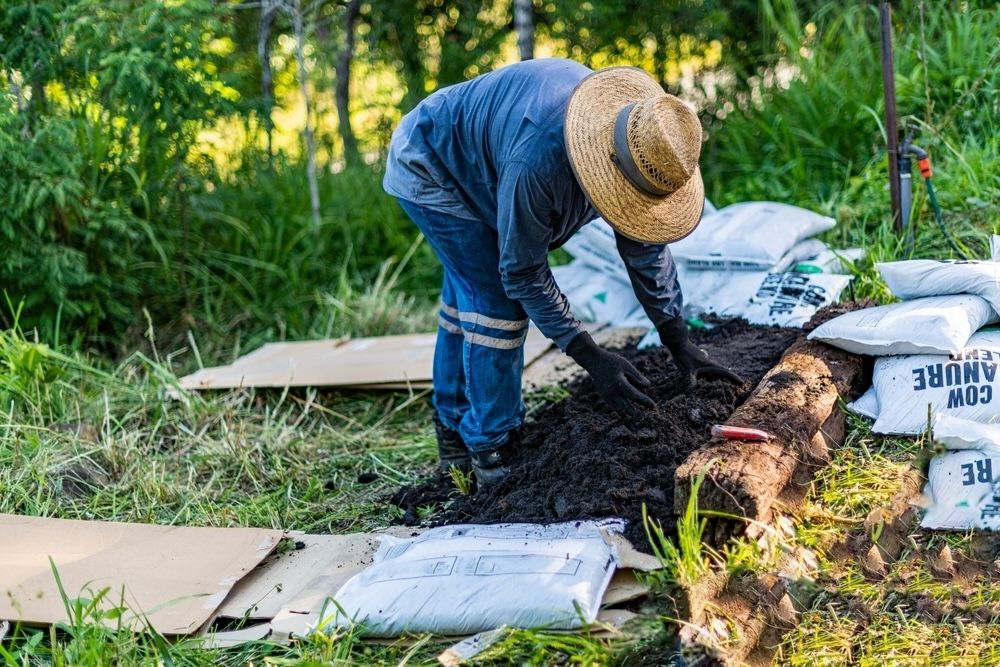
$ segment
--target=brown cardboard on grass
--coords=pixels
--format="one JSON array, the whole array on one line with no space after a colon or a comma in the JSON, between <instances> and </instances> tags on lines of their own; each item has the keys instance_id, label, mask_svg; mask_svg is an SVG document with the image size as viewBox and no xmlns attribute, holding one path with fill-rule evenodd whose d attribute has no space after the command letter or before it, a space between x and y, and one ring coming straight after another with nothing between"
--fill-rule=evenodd
<instances>
[{"instance_id":1,"label":"brown cardboard on grass","mask_svg":"<svg viewBox=\"0 0 1000 667\"><path fill-rule=\"evenodd\" d=\"M53 519L0 514L0 619L29 624L48 625L67 620L67 613L49 562L54 562L68 598L91 598L104 589L109 589L105 609L125 603L124 625L138 630L148 624L164 635L191 634L204 624L226 597L233 585L257 566L275 548L283 533L275 530L248 528L200 528Z\"/></svg>"},{"instance_id":2,"label":"brown cardboard on grass","mask_svg":"<svg viewBox=\"0 0 1000 667\"><path fill-rule=\"evenodd\" d=\"M187 389L221 389L247 387L331 386L396 389L401 388L425 388L431 379L436 333L368 338L271 343L225 366L206 368L180 379L180 387ZM552 343L533 326L528 333L524 349L525 363L529 364L544 353Z\"/></svg>"},{"instance_id":3,"label":"brown cardboard on grass","mask_svg":"<svg viewBox=\"0 0 1000 667\"><path fill-rule=\"evenodd\" d=\"M419 532L407 527L393 527L381 533L361 533L342 535L316 535L290 534L291 539L297 542L298 550L273 554L251 573L237 584L215 613L217 618L265 620L274 618L286 607L293 613L319 612L325 599L335 593L348 580L372 563L381 535L388 534L398 537L411 537Z\"/></svg>"}]
</instances>

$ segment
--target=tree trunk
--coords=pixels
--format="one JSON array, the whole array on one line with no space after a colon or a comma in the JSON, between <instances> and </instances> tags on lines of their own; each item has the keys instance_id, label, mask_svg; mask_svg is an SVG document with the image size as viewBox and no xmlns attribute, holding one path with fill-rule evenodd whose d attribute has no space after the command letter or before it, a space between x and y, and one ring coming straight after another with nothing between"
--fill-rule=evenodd
<instances>
[{"instance_id":1,"label":"tree trunk","mask_svg":"<svg viewBox=\"0 0 1000 667\"><path fill-rule=\"evenodd\" d=\"M312 112L310 98L308 90L308 78L304 54L305 42L305 31L303 11L301 0L295 0L292 8L293 24L296 40L296 56L301 95L303 100L305 115L303 134L306 146L307 158L307 175L309 187L312 217L314 232L318 233L321 224L314 137L312 127Z\"/></svg>"},{"instance_id":2,"label":"tree trunk","mask_svg":"<svg viewBox=\"0 0 1000 667\"><path fill-rule=\"evenodd\" d=\"M27 111L27 104L24 95L23 88L15 76L13 71L5 69L4 71L8 80L9 88L15 97L17 114L23 118L22 135L26 140L32 137L31 127Z\"/></svg>"},{"instance_id":3,"label":"tree trunk","mask_svg":"<svg viewBox=\"0 0 1000 667\"><path fill-rule=\"evenodd\" d=\"M533 0L513 0L514 25L517 38L517 43L519 55L522 61L529 60L534 57L534 33Z\"/></svg>"},{"instance_id":4,"label":"tree trunk","mask_svg":"<svg viewBox=\"0 0 1000 667\"><path fill-rule=\"evenodd\" d=\"M361 156L356 138L351 125L349 100L350 90L350 73L355 47L355 26L359 13L361 4L360 0L350 0L345 8L344 21L344 45L337 57L335 69L336 77L335 93L338 118L338 128L343 143L344 157L347 166L354 166L361 163Z\"/></svg>"},{"instance_id":5,"label":"tree trunk","mask_svg":"<svg viewBox=\"0 0 1000 667\"><path fill-rule=\"evenodd\" d=\"M270 40L276 6L273 0L262 0L258 34L257 52L261 68L261 78L262 94L264 101L264 122L267 139L267 147L268 165L272 166L273 156L273 136L274 126L272 116L274 103L272 73L270 61Z\"/></svg>"}]
</instances>

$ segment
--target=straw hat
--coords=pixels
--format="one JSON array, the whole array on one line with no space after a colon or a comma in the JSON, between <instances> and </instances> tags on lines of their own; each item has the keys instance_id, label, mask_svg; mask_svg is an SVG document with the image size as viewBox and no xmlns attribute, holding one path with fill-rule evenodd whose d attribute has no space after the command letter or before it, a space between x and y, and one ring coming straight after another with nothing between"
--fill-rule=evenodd
<instances>
[{"instance_id":1,"label":"straw hat","mask_svg":"<svg viewBox=\"0 0 1000 667\"><path fill-rule=\"evenodd\" d=\"M565 141L571 165L578 181L601 215L620 233L635 240L651 243L673 242L687 236L699 223L704 204L704 187L698 163L702 139L702 129L696 114L676 97L665 93L654 79L642 70L631 67L610 67L593 73L578 84L570 99L565 116Z\"/></svg>"}]
</instances>

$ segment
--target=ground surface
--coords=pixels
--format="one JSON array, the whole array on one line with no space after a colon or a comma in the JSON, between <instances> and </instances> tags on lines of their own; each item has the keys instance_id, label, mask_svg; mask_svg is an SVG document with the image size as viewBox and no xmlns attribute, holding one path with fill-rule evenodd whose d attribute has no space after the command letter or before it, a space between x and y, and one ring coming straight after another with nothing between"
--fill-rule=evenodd
<instances>
[{"instance_id":1,"label":"ground surface","mask_svg":"<svg viewBox=\"0 0 1000 667\"><path fill-rule=\"evenodd\" d=\"M5 420L0 426L0 511L37 516L147 522L178 525L255 526L337 533L363 531L403 519L404 511L383 501L395 489L428 478L435 456L427 394L241 390L164 400L174 374L138 355L109 370L43 353L31 340L8 338L0 348L7 386L20 381L18 398L5 404ZM871 519L913 485L906 482L924 466L931 446L925 438L888 438L872 435L866 421L849 417L847 439L811 487L806 505L789 513L762 539L736 541L715 555L729 572L781 573L788 578L801 613L799 626L784 638L775 665L1000 665L1000 629L987 609L1000 607L996 576L986 567L998 554L982 553L967 534L907 530L897 552L884 554L886 575L867 573L863 557L871 550L846 536L887 534L882 521ZM293 664L433 664L445 644L425 636L418 645L370 646L351 634L332 641L318 636L286 648L267 642L214 651L156 644L148 635L103 630L99 617L88 617L53 643L44 631L16 627L0 645L0 662L19 664L146 664L161 660L194 665ZM655 593L640 620L645 624L613 640L517 630L475 664L637 664L663 653L676 622L656 606L664 597ZM560 386L533 393L529 406L539 414L571 394ZM932 566L946 544L957 564L954 575L942 575ZM701 343L725 362L724 329ZM430 519L441 506L430 501L412 504L416 519ZM729 626L722 619L715 626L725 643ZM786 569L790 552L800 557L795 571ZM580 397L589 392L585 383L572 389ZM37 366L17 365L22 359L40 359Z\"/></svg>"},{"instance_id":2,"label":"ground surface","mask_svg":"<svg viewBox=\"0 0 1000 667\"><path fill-rule=\"evenodd\" d=\"M626 519L629 539L640 548L648 548L642 517L642 507L666 526L674 526L673 497L674 470L689 454L707 442L711 425L725 421L801 332L794 330L751 326L740 320L723 323L711 330L697 330L692 337L714 359L736 370L746 381L739 387L720 380L701 380L694 391L686 391L668 352L661 348L644 351L631 350L624 352L653 385L648 392L657 406L633 419L623 420L604 405L588 378L573 384L570 396L541 410L525 428L513 452L512 474L505 484L467 496L451 493L452 502L434 517L435 522L551 522L585 518L620 517ZM443 482L432 480L398 493L393 499L406 510L408 520L417 517L419 507L438 499ZM443 480L444 490L452 491L450 480Z\"/></svg>"}]
</instances>

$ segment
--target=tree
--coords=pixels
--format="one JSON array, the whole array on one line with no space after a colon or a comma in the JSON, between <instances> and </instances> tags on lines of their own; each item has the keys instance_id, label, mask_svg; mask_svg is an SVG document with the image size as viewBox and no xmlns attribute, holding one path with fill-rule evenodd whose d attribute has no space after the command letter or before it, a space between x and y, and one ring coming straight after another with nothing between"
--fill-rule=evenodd
<instances>
[{"instance_id":1,"label":"tree","mask_svg":"<svg viewBox=\"0 0 1000 667\"><path fill-rule=\"evenodd\" d=\"M335 68L336 84L335 94L338 117L338 129L343 143L344 157L347 166L353 166L361 163L361 157L357 141L351 125L349 97L351 65L354 57L356 24L359 18L361 4L360 0L349 0L344 9L343 23L344 43L337 56Z\"/></svg>"},{"instance_id":2,"label":"tree","mask_svg":"<svg viewBox=\"0 0 1000 667\"><path fill-rule=\"evenodd\" d=\"M522 61L532 59L534 54L534 31L533 0L513 0L514 24L517 41L519 56Z\"/></svg>"},{"instance_id":3,"label":"tree","mask_svg":"<svg viewBox=\"0 0 1000 667\"><path fill-rule=\"evenodd\" d=\"M510 0L377 0L363 18L369 25L370 52L397 70L406 88L400 108L404 112L415 106L432 89L454 84L493 66L499 54L500 45L509 34L511 25Z\"/></svg>"},{"instance_id":4,"label":"tree","mask_svg":"<svg viewBox=\"0 0 1000 667\"><path fill-rule=\"evenodd\" d=\"M272 162L274 153L273 146L273 138L274 126L272 114L274 103L273 81L271 63L270 40L275 17L279 7L278 0L261 0L260 17L258 26L257 55L261 71L261 92L265 130L267 138L267 150L268 164Z\"/></svg>"},{"instance_id":5,"label":"tree","mask_svg":"<svg viewBox=\"0 0 1000 667\"><path fill-rule=\"evenodd\" d=\"M306 148L307 166L307 175L314 232L318 234L321 224L321 208L318 185L317 172L315 139L312 125L313 121L312 105L309 90L309 80L305 57L305 50L307 35L305 20L305 11L302 5L302 0L274 0L280 3L280 8L291 16L295 41L295 57L297 65L300 94L303 102L305 118L302 134Z\"/></svg>"}]
</instances>

